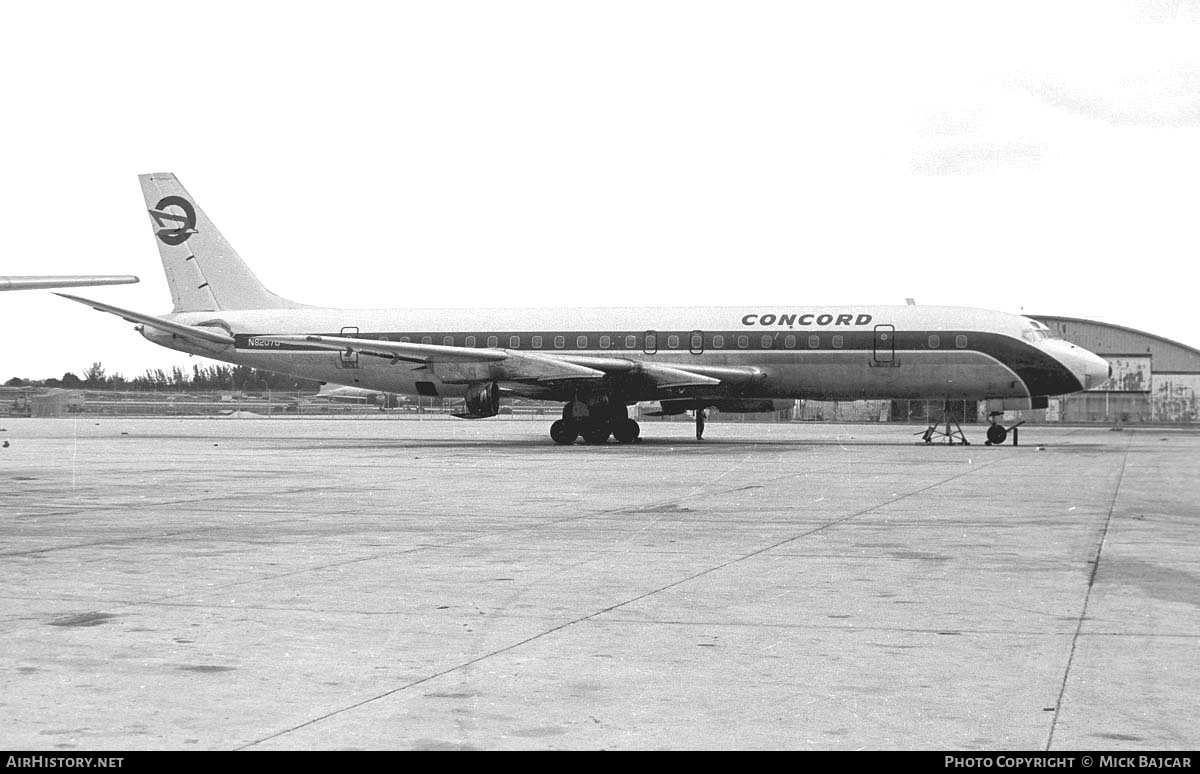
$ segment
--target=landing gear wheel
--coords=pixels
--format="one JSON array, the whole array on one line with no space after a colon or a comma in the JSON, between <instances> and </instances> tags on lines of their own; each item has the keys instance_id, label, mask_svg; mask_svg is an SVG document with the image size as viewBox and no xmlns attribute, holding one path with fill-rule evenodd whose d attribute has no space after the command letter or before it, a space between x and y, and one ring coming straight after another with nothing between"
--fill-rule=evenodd
<instances>
[{"instance_id":1,"label":"landing gear wheel","mask_svg":"<svg viewBox=\"0 0 1200 774\"><path fill-rule=\"evenodd\" d=\"M613 428L613 436L618 443L626 444L636 442L640 435L640 425L634 420L627 418L615 421Z\"/></svg>"},{"instance_id":2,"label":"landing gear wheel","mask_svg":"<svg viewBox=\"0 0 1200 774\"><path fill-rule=\"evenodd\" d=\"M696 430L696 440L702 440L706 421L706 412L702 409L698 409L696 412L695 424Z\"/></svg>"},{"instance_id":3,"label":"landing gear wheel","mask_svg":"<svg viewBox=\"0 0 1200 774\"><path fill-rule=\"evenodd\" d=\"M554 442L561 445L568 445L574 443L578 437L578 433L573 423L569 423L563 420L557 420L550 426L550 435Z\"/></svg>"},{"instance_id":4,"label":"landing gear wheel","mask_svg":"<svg viewBox=\"0 0 1200 774\"><path fill-rule=\"evenodd\" d=\"M606 443L612 431L608 422L594 422L585 426L582 433L585 443L590 444L602 444Z\"/></svg>"},{"instance_id":5,"label":"landing gear wheel","mask_svg":"<svg viewBox=\"0 0 1200 774\"><path fill-rule=\"evenodd\" d=\"M1007 437L1008 432L1006 428L997 424L993 424L988 429L986 433L988 445L999 445L1003 444Z\"/></svg>"}]
</instances>

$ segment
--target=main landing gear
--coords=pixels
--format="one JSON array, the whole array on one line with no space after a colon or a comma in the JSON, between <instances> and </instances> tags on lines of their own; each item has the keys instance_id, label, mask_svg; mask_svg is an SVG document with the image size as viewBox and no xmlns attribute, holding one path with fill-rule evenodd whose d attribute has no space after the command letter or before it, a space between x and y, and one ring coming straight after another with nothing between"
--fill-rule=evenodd
<instances>
[{"instance_id":1,"label":"main landing gear","mask_svg":"<svg viewBox=\"0 0 1200 774\"><path fill-rule=\"evenodd\" d=\"M579 403L568 403L563 410L563 418L553 423L550 429L550 436L557 444L568 445L574 443L581 435L587 444L602 444L607 442L610 436L619 443L627 444L636 442L640 435L640 426L636 421L628 418L626 406L622 405L597 405L585 408ZM584 408L577 413L576 408Z\"/></svg>"}]
</instances>

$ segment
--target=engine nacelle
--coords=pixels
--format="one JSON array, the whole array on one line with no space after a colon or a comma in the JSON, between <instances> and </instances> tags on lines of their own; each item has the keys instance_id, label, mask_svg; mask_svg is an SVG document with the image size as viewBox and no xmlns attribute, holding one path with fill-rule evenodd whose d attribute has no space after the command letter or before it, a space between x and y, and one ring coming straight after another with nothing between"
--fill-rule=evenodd
<instances>
[{"instance_id":1,"label":"engine nacelle","mask_svg":"<svg viewBox=\"0 0 1200 774\"><path fill-rule=\"evenodd\" d=\"M455 415L464 418L484 418L494 416L499 413L500 391L496 381L471 384L468 388L465 397L467 413Z\"/></svg>"}]
</instances>

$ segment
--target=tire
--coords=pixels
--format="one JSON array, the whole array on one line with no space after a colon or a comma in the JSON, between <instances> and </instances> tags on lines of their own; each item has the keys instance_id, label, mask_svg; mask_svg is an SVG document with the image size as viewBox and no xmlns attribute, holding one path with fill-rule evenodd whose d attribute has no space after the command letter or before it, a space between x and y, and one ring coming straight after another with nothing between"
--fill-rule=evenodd
<instances>
[{"instance_id":1,"label":"tire","mask_svg":"<svg viewBox=\"0 0 1200 774\"><path fill-rule=\"evenodd\" d=\"M595 423L585 427L582 433L585 443L597 445L606 443L611 433L611 429L609 423Z\"/></svg>"},{"instance_id":2,"label":"tire","mask_svg":"<svg viewBox=\"0 0 1200 774\"><path fill-rule=\"evenodd\" d=\"M562 420L557 420L551 426L550 431L550 435L554 442L561 445L568 445L574 443L578 436L577 431L569 424Z\"/></svg>"},{"instance_id":3,"label":"tire","mask_svg":"<svg viewBox=\"0 0 1200 774\"><path fill-rule=\"evenodd\" d=\"M633 443L637 441L640 435L640 426L636 421L626 418L615 423L613 430L613 435L616 441L623 444Z\"/></svg>"}]
</instances>

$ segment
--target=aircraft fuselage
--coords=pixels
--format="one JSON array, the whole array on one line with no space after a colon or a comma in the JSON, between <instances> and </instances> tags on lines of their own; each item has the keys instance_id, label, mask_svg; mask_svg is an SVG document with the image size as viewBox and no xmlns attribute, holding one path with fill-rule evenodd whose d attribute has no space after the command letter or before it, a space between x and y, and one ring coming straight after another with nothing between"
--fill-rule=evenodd
<instances>
[{"instance_id":1,"label":"aircraft fuselage","mask_svg":"<svg viewBox=\"0 0 1200 774\"><path fill-rule=\"evenodd\" d=\"M180 323L221 328L234 335L234 346L202 344L148 328L143 334L158 344L222 360L320 381L412 395L462 396L468 388L418 364L318 349L269 339L279 334L310 334L537 353L561 357L623 358L679 366L753 367L763 375L750 383L687 391L688 397L852 400L857 399L1020 399L1069 393L1093 386L1108 377L1107 363L1089 352L1047 334L1043 326L1021 316L970 308L903 306L843 307L778 310L753 308L469 309L351 310L317 308L184 313L167 317ZM505 385L510 393L552 400L572 399L562 385L549 389L527 384ZM613 398L627 402L670 398L661 390L631 384L615 391Z\"/></svg>"}]
</instances>

